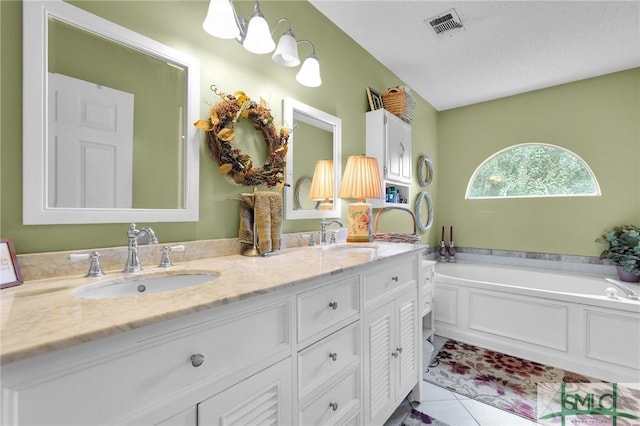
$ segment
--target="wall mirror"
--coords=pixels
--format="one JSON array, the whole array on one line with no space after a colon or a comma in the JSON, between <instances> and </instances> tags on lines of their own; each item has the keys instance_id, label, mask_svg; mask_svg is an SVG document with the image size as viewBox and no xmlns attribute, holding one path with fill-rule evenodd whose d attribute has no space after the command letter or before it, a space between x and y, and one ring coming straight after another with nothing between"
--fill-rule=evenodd
<instances>
[{"instance_id":1,"label":"wall mirror","mask_svg":"<svg viewBox=\"0 0 640 426\"><path fill-rule=\"evenodd\" d=\"M341 213L341 203L337 195L341 177L341 119L291 98L285 98L283 107L284 125L293 131L288 143L285 195L285 219L306 219L340 217ZM309 192L316 162L320 160L333 160L333 181L334 193L330 199L331 205L322 210L318 201L310 199Z\"/></svg>"},{"instance_id":2,"label":"wall mirror","mask_svg":"<svg viewBox=\"0 0 640 426\"><path fill-rule=\"evenodd\" d=\"M199 189L199 136L193 124L199 116L199 60L60 0L32 0L23 2L23 224L53 224L197 221Z\"/></svg>"}]
</instances>

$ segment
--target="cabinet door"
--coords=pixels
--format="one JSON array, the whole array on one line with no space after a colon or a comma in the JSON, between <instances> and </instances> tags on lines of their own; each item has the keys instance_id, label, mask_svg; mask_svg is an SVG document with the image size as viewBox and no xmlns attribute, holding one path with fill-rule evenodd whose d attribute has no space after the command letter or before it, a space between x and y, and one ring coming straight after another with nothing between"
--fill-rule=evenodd
<instances>
[{"instance_id":1,"label":"cabinet door","mask_svg":"<svg viewBox=\"0 0 640 426\"><path fill-rule=\"evenodd\" d=\"M400 398L405 396L419 380L418 373L419 366L418 361L419 352L418 347L418 304L416 290L415 286L413 286L396 299L396 311L398 316L397 327L397 346L396 350L399 355L397 365L398 371L396 385L396 397Z\"/></svg>"},{"instance_id":2,"label":"cabinet door","mask_svg":"<svg viewBox=\"0 0 640 426\"><path fill-rule=\"evenodd\" d=\"M402 182L410 182L411 178L411 129L408 124L397 118L389 115L387 126L386 162L387 174L386 178L390 180L396 180Z\"/></svg>"},{"instance_id":3,"label":"cabinet door","mask_svg":"<svg viewBox=\"0 0 640 426\"><path fill-rule=\"evenodd\" d=\"M213 425L217 426L250 425L254 426L263 425L290 425L292 420L291 359L287 358L255 375L199 403L197 407L198 425L203 426Z\"/></svg>"},{"instance_id":4,"label":"cabinet door","mask_svg":"<svg viewBox=\"0 0 640 426\"><path fill-rule=\"evenodd\" d=\"M395 380L394 365L395 359L392 355L396 348L394 335L395 325L395 308L394 301L390 301L365 317L364 325L366 338L364 351L366 355L365 370L365 424L381 424L385 422L389 406L395 401Z\"/></svg>"}]
</instances>

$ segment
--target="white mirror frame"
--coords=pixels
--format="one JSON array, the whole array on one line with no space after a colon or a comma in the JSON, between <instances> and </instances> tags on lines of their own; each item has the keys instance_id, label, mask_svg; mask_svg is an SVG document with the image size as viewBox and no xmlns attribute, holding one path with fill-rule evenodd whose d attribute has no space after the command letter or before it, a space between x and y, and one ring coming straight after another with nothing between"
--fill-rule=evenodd
<instances>
[{"instance_id":1,"label":"white mirror frame","mask_svg":"<svg viewBox=\"0 0 640 426\"><path fill-rule=\"evenodd\" d=\"M197 221L199 213L199 139L197 129L190 124L198 120L200 91L199 61L186 54L59 0L25 0L23 4L23 198L23 225L49 224L112 223L145 222L180 222ZM48 118L48 70L47 55L48 35L47 27L50 16L54 18L168 62L186 70L187 88L186 110L184 114L185 160L184 170L185 194L183 209L102 209L80 208L53 208L48 206L47 176Z\"/></svg>"},{"instance_id":2,"label":"white mirror frame","mask_svg":"<svg viewBox=\"0 0 640 426\"><path fill-rule=\"evenodd\" d=\"M292 130L287 153L286 184L284 188L285 198L285 219L310 219L333 218L341 216L341 199L337 197L337 190L340 184L341 176L341 140L342 124L341 119L291 98L285 97L283 107L284 125ZM293 176L295 141L295 131L293 127L294 119L322 129L331 132L333 137L334 188L336 189L333 200L333 208L329 210L294 209L294 188ZM309 170L310 174L313 175L313 170Z\"/></svg>"}]
</instances>

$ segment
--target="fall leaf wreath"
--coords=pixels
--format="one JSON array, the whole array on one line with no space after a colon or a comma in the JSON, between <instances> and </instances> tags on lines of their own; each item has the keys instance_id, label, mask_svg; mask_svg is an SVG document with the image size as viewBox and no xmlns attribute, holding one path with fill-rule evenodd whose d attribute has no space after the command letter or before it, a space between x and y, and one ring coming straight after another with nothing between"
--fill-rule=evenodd
<instances>
[{"instance_id":1,"label":"fall leaf wreath","mask_svg":"<svg viewBox=\"0 0 640 426\"><path fill-rule=\"evenodd\" d=\"M265 100L261 98L259 103L254 102L242 91L236 92L232 95L220 92L212 85L212 90L222 98L210 111L210 117L205 120L199 120L194 123L195 127L206 132L207 144L212 155L220 166L218 170L222 174L226 174L239 184L250 186L266 186L270 188L277 186L280 190L284 185L284 169L286 162L287 145L290 132L286 127L282 127L279 132L275 127L273 118ZM245 118L251 121L255 129L261 132L267 145L268 153L262 167L254 167L253 161L250 156L232 145L235 135L234 127L240 118Z\"/></svg>"}]
</instances>

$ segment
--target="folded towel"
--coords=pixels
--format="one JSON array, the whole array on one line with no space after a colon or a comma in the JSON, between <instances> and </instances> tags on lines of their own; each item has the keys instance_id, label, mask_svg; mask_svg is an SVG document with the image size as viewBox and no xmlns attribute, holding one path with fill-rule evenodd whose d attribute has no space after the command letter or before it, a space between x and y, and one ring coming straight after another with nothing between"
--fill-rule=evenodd
<instances>
[{"instance_id":1,"label":"folded towel","mask_svg":"<svg viewBox=\"0 0 640 426\"><path fill-rule=\"evenodd\" d=\"M275 192L255 192L254 218L258 237L258 249L261 254L279 250L281 246L281 236L282 214L283 210L281 193Z\"/></svg>"},{"instance_id":2,"label":"folded towel","mask_svg":"<svg viewBox=\"0 0 640 426\"><path fill-rule=\"evenodd\" d=\"M254 242L253 224L254 222L254 199L253 194L240 194L239 209L240 220L239 229L239 239L241 243L253 246Z\"/></svg>"}]
</instances>

